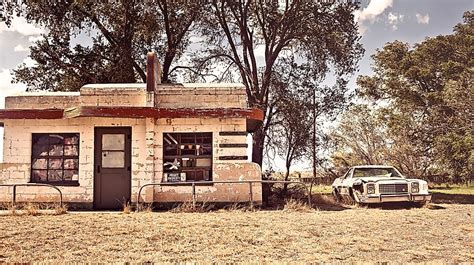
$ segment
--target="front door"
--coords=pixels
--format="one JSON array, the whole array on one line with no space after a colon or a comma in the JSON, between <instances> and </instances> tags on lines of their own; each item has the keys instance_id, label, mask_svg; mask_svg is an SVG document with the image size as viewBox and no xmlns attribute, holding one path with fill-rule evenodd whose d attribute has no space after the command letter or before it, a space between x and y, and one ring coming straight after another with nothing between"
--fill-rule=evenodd
<instances>
[{"instance_id":1,"label":"front door","mask_svg":"<svg viewBox=\"0 0 474 265\"><path fill-rule=\"evenodd\" d=\"M99 209L119 209L126 203L130 201L131 191L131 127L95 127L94 152L94 208Z\"/></svg>"}]
</instances>

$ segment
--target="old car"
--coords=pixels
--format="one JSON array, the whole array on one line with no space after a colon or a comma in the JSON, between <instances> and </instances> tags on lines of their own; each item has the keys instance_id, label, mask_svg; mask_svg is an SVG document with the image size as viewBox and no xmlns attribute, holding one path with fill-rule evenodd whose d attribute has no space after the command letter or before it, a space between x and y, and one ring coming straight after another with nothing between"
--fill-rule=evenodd
<instances>
[{"instance_id":1,"label":"old car","mask_svg":"<svg viewBox=\"0 0 474 265\"><path fill-rule=\"evenodd\" d=\"M335 180L332 185L333 195L337 201L346 200L361 204L392 202L413 202L418 205L422 205L430 201L432 196L428 190L428 185L426 181L418 179L410 179L405 177L395 168L391 166L367 165L362 166L355 166L350 168L345 175Z\"/></svg>"}]
</instances>

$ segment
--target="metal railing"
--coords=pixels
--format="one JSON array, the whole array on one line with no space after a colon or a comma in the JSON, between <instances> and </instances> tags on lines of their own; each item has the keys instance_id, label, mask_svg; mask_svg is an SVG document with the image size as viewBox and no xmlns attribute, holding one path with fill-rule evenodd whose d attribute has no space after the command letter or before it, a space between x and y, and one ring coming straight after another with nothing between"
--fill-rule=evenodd
<instances>
[{"instance_id":1,"label":"metal railing","mask_svg":"<svg viewBox=\"0 0 474 265\"><path fill-rule=\"evenodd\" d=\"M63 203L63 199L62 192L59 188L53 185L48 184L36 183L21 183L19 184L0 184L0 187L13 187L12 202L13 205L15 205L16 201L17 189L15 188L20 187L39 187L49 187L54 189L58 191L60 200L59 199L60 207L62 207Z\"/></svg>"},{"instance_id":2,"label":"metal railing","mask_svg":"<svg viewBox=\"0 0 474 265\"><path fill-rule=\"evenodd\" d=\"M142 185L138 191L136 203L137 203L137 212L140 208L140 199L143 188L151 186L192 186L192 199L193 207L195 207L197 201L196 194L196 185L201 186L199 185L220 184L243 184L247 183L249 186L249 202L251 207L253 207L253 183L268 184L286 184L290 185L291 184L302 185L307 190L308 202L311 206L311 198L309 190L307 183L291 181L266 180L265 180L237 180L233 181L204 181L182 182L173 182L151 183Z\"/></svg>"}]
</instances>

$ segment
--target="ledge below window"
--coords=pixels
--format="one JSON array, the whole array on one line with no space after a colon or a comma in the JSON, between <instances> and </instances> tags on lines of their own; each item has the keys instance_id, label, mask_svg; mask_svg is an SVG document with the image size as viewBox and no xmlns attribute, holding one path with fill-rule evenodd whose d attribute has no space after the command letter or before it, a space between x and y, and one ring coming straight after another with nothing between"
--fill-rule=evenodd
<instances>
[{"instance_id":1,"label":"ledge below window","mask_svg":"<svg viewBox=\"0 0 474 265\"><path fill-rule=\"evenodd\" d=\"M77 181L66 181L64 182L30 182L28 183L35 184L46 184L54 186L80 186L79 182Z\"/></svg>"}]
</instances>

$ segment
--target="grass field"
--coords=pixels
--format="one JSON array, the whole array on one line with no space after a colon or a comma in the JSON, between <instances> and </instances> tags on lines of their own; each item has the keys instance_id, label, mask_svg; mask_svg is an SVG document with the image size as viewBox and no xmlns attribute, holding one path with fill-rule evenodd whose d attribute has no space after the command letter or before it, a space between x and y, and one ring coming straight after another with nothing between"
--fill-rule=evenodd
<instances>
[{"instance_id":1,"label":"grass field","mask_svg":"<svg viewBox=\"0 0 474 265\"><path fill-rule=\"evenodd\" d=\"M430 189L430 191L435 193L454 194L459 194L474 195L474 186L462 186L458 185L454 186L448 186L444 185L446 186L436 186Z\"/></svg>"},{"instance_id":2,"label":"grass field","mask_svg":"<svg viewBox=\"0 0 474 265\"><path fill-rule=\"evenodd\" d=\"M474 205L445 204L418 209L393 209L341 207L336 211L310 210L304 212L287 210L269 211L232 211L222 210L205 213L144 212L127 214L119 213L69 213L64 215L14 216L0 216L0 262L122 262L126 261L139 262L153 261L158 262L211 262L215 261L226 262L276 262L301 261L306 262L325 261L412 262L474 262Z\"/></svg>"}]
</instances>

